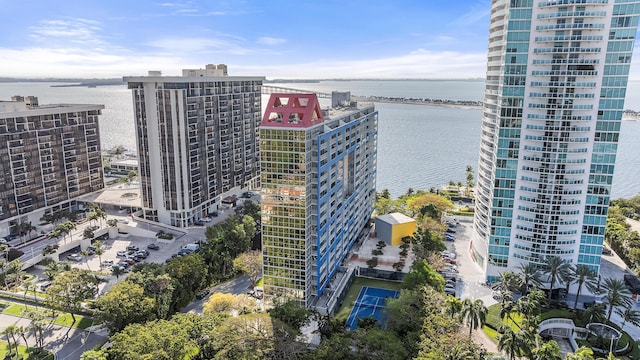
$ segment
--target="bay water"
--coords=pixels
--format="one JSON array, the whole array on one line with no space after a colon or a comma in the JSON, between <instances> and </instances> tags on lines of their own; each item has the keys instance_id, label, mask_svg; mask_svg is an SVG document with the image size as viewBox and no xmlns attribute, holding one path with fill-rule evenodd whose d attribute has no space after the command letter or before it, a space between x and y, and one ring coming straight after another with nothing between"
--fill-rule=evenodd
<instances>
[{"instance_id":1,"label":"bay water","mask_svg":"<svg viewBox=\"0 0 640 360\"><path fill-rule=\"evenodd\" d=\"M467 165L477 168L482 110L393 103L376 103L376 108L379 112L377 190L389 189L393 197L397 197L409 188L427 190L431 187L439 187L451 181L465 181L465 170ZM131 92L125 86L71 87L50 87L60 83L36 82L0 83L0 100L9 100L12 95L37 96L41 104L69 103L106 105L100 120L101 141L103 150L121 145L135 152L136 145ZM351 91L352 95L482 101L484 88L483 81L461 80L342 80L329 81L275 84L271 85L304 90L325 92L338 91ZM622 121L621 131L612 194L613 198L634 196L640 192L640 121ZM625 108L640 111L640 82L629 82ZM263 106L268 98L263 95Z\"/></svg>"}]
</instances>

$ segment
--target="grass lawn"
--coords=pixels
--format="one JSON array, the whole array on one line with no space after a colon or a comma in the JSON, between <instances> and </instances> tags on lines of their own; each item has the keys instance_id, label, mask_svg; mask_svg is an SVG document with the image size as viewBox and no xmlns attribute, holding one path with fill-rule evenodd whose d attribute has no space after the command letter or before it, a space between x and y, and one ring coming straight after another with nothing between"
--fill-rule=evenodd
<instances>
[{"instance_id":1,"label":"grass lawn","mask_svg":"<svg viewBox=\"0 0 640 360\"><path fill-rule=\"evenodd\" d=\"M485 323L492 325L495 329L500 329L501 326L505 325L509 325L514 331L518 331L520 328L519 324L522 320L522 314L514 312L510 314L510 318L506 319L506 324L500 317L500 303L488 306L488 311ZM491 338L494 339L494 337Z\"/></svg>"},{"instance_id":2,"label":"grass lawn","mask_svg":"<svg viewBox=\"0 0 640 360\"><path fill-rule=\"evenodd\" d=\"M94 324L92 319L88 318L78 315L76 315L76 322L73 326L74 328L85 329L93 325ZM54 323L59 325L68 326L72 326L73 318L70 313L65 313L59 316L58 316Z\"/></svg>"},{"instance_id":3,"label":"grass lawn","mask_svg":"<svg viewBox=\"0 0 640 360\"><path fill-rule=\"evenodd\" d=\"M25 305L19 304L13 304L4 309L2 313L11 315L16 316L24 316ZM80 315L76 315L76 322L73 326L74 328L85 329L93 324L93 320L89 318ZM62 313L55 319L54 323L58 325L71 326L73 321L72 316L68 313ZM35 306L29 305L27 311L31 311L35 310ZM48 316L50 316L50 310L42 308L37 308L41 311L46 310ZM0 359L2 359L1 355Z\"/></svg>"},{"instance_id":4,"label":"grass lawn","mask_svg":"<svg viewBox=\"0 0 640 360\"><path fill-rule=\"evenodd\" d=\"M36 357L35 355L31 355L26 346L20 345L18 347L18 353L23 356L24 359L37 359L35 358L46 360L54 360L54 355L48 352L46 357ZM4 359L8 353L8 343L4 341L0 341L0 359ZM33 349L30 350L33 351Z\"/></svg>"},{"instance_id":5,"label":"grass lawn","mask_svg":"<svg viewBox=\"0 0 640 360\"><path fill-rule=\"evenodd\" d=\"M384 280L355 277L345 297L341 306L334 316L337 320L346 321L357 298L363 286L367 286L395 290L400 290L402 285L400 282L393 282Z\"/></svg>"}]
</instances>

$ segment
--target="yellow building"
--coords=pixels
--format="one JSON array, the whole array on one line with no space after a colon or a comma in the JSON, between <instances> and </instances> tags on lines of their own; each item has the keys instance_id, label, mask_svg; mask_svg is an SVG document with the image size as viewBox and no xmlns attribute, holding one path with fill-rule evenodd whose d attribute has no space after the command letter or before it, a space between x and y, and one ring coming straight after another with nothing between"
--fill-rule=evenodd
<instances>
[{"instance_id":1,"label":"yellow building","mask_svg":"<svg viewBox=\"0 0 640 360\"><path fill-rule=\"evenodd\" d=\"M417 228L416 220L400 213L392 213L376 217L375 221L376 237L388 244L393 245L400 245L402 242L402 238L406 236L413 236Z\"/></svg>"}]
</instances>

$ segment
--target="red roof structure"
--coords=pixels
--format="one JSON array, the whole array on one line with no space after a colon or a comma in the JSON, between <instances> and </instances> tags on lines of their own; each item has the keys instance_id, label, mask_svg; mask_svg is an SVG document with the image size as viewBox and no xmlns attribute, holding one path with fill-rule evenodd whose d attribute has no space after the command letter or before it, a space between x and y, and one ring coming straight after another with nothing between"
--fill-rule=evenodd
<instances>
[{"instance_id":1,"label":"red roof structure","mask_svg":"<svg viewBox=\"0 0 640 360\"><path fill-rule=\"evenodd\" d=\"M289 127L306 128L317 124L323 122L323 117L316 94L308 94L294 93L290 94L280 93L272 93L268 103L260 126Z\"/></svg>"}]
</instances>

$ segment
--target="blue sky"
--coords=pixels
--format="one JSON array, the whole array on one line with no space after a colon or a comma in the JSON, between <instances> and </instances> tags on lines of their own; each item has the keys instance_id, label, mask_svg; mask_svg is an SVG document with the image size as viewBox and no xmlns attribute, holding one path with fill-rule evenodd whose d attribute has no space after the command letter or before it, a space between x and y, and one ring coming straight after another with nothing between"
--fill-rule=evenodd
<instances>
[{"instance_id":1,"label":"blue sky","mask_svg":"<svg viewBox=\"0 0 640 360\"><path fill-rule=\"evenodd\" d=\"M445 1L423 0L410 1L388 0L337 1L331 0L305 1L266 0L228 1L99 0L1 1L2 11L0 18L0 76L41 77L115 77L144 74L150 69L161 70L167 75L178 74L182 68L199 68L208 63L227 63L231 75L263 75L269 78L333 78L402 77L411 78L484 77L490 1L468 0Z\"/></svg>"},{"instance_id":2,"label":"blue sky","mask_svg":"<svg viewBox=\"0 0 640 360\"><path fill-rule=\"evenodd\" d=\"M2 11L0 18L0 76L21 77L115 77L146 74L147 70L161 70L166 75L178 75L182 68L199 68L208 63L228 63L230 75L262 75L269 79L280 78L481 78L485 72L490 0L463 0L447 1L425 0L406 1L400 0L333 0L297 1L271 0L220 1L86 0L16 1L0 0Z\"/></svg>"}]
</instances>

